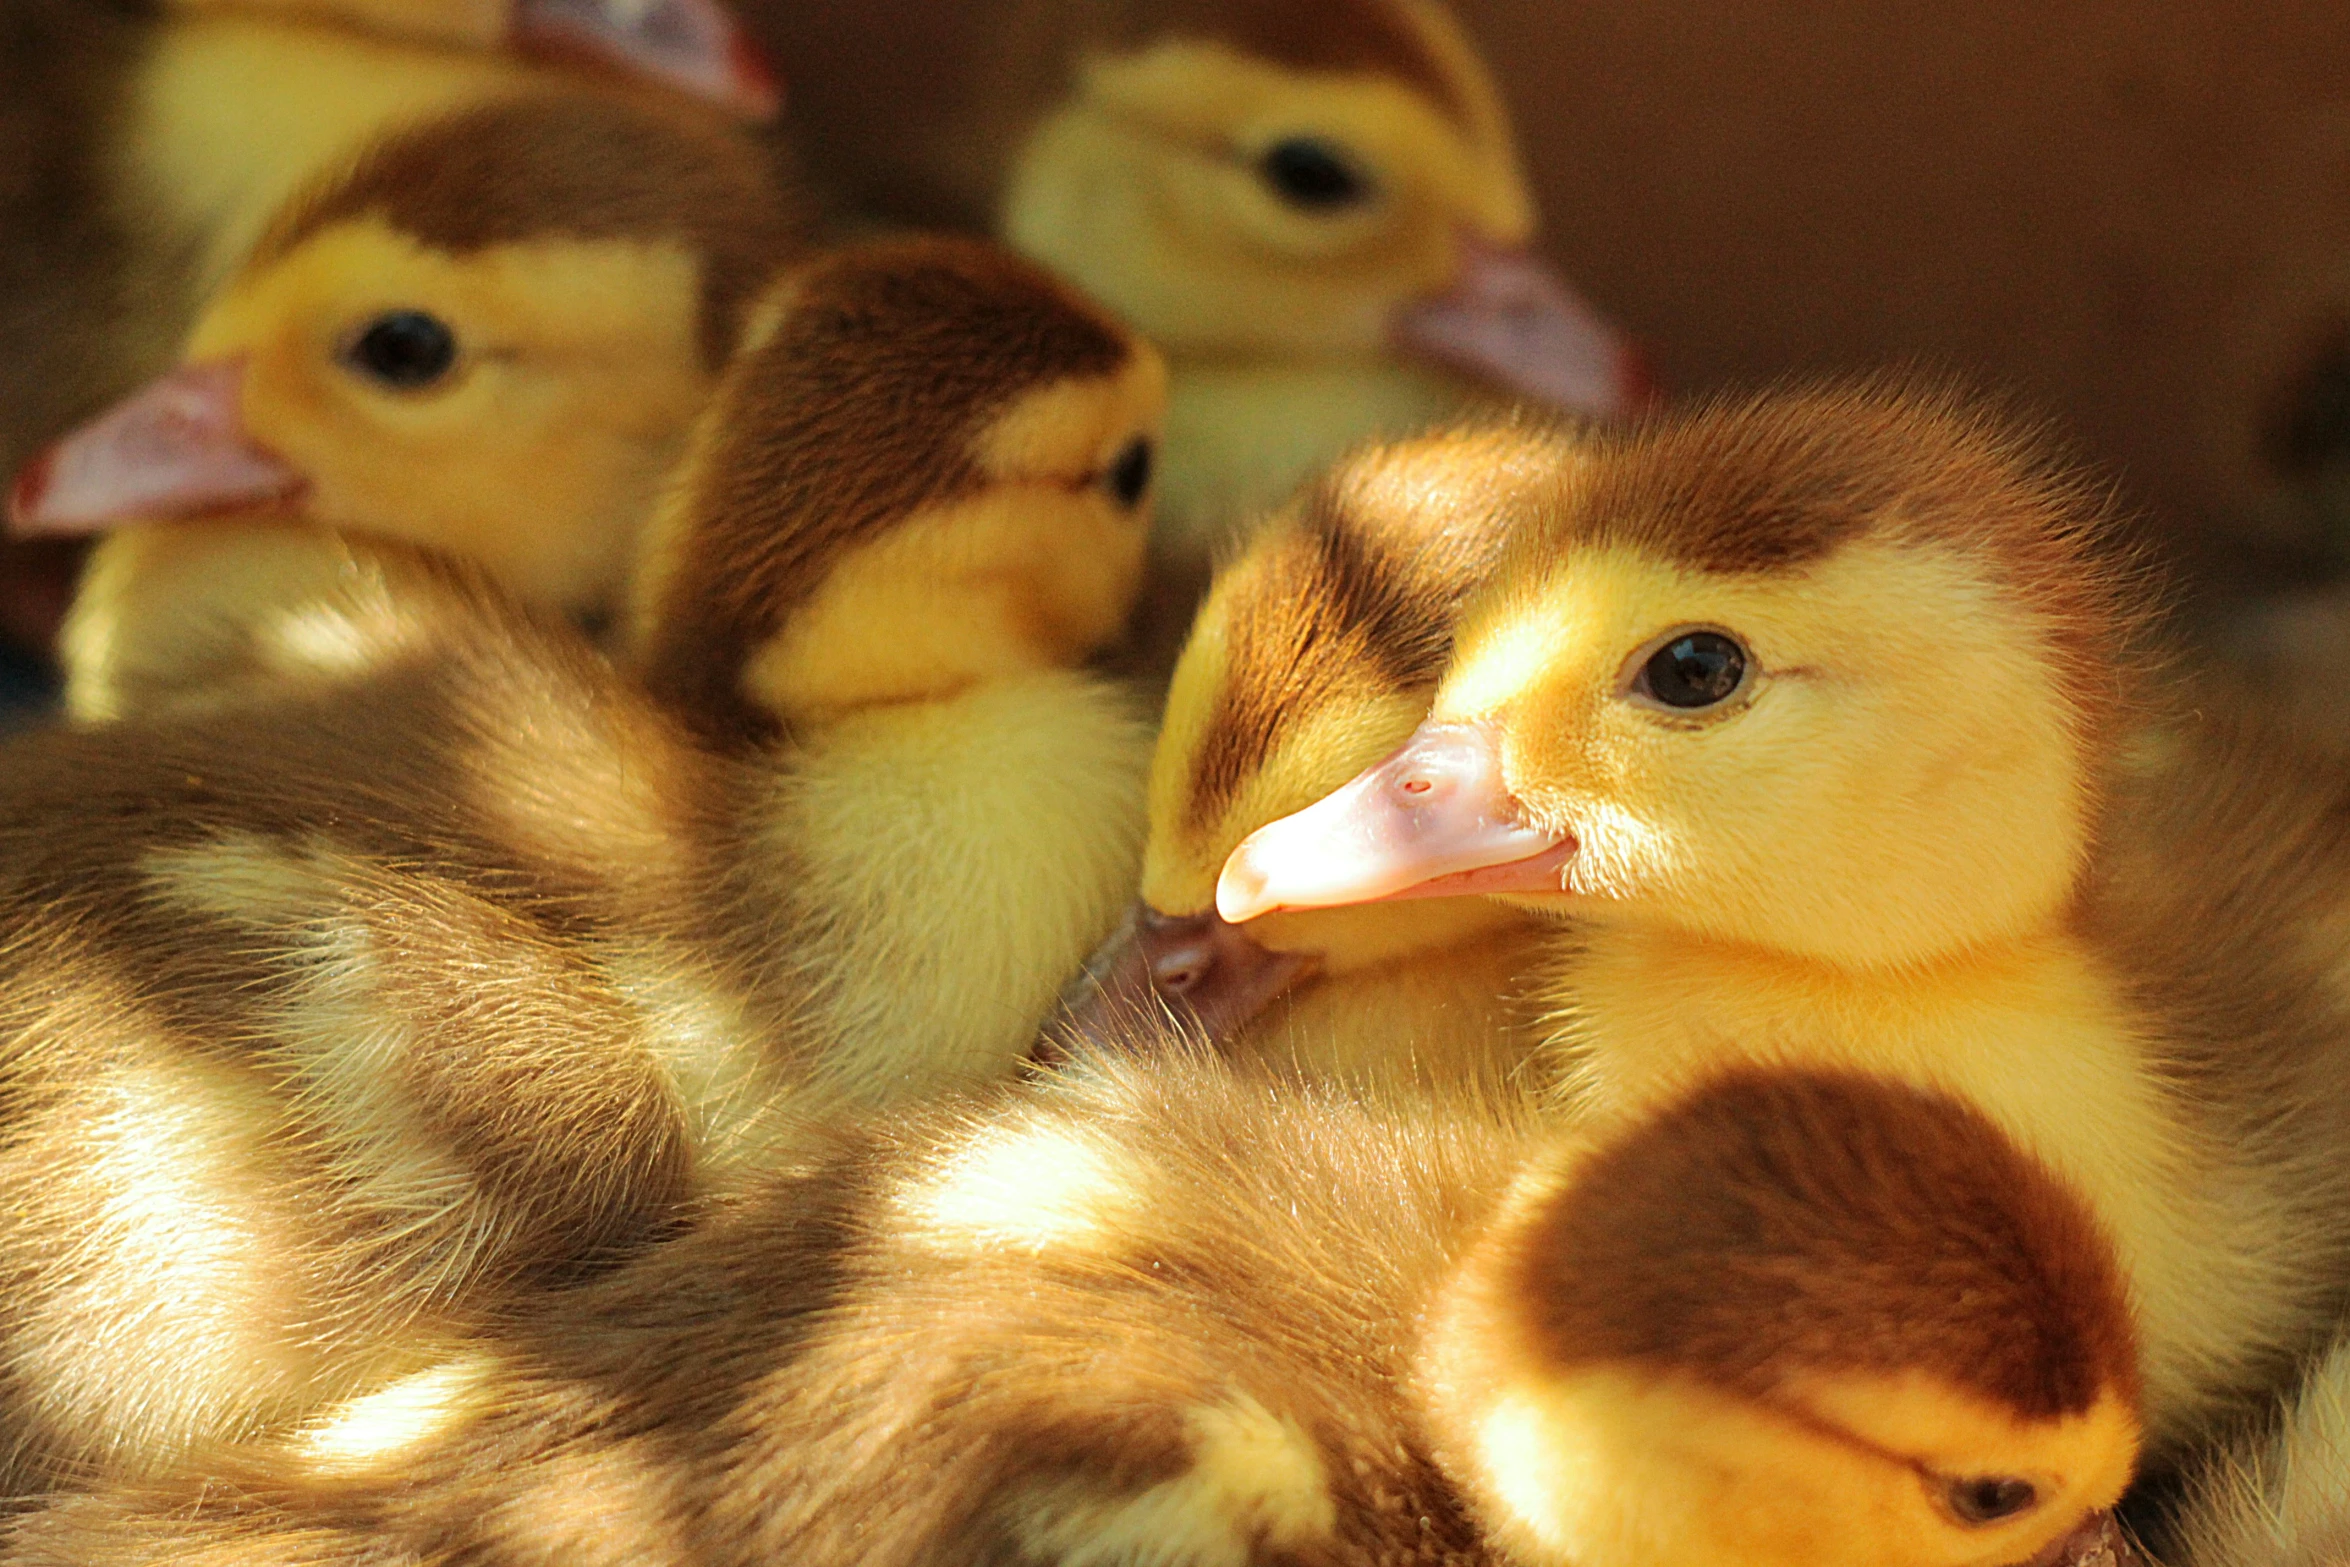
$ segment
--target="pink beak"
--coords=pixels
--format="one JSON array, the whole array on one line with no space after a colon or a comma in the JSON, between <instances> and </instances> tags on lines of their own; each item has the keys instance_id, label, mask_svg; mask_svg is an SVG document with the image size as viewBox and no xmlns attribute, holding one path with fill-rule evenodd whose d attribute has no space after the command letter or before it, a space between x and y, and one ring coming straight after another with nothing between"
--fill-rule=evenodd
<instances>
[{"instance_id":1,"label":"pink beak","mask_svg":"<svg viewBox=\"0 0 2350 1567\"><path fill-rule=\"evenodd\" d=\"M1318 964L1311 954L1268 950L1212 911L1170 917L1138 902L1126 921L1087 965L1084 992L1069 996L1058 1027L1051 1031L1055 1043L1131 1049L1138 1036L1135 1027L1163 1013L1196 1025L1214 1045L1232 1038L1279 996L1309 975Z\"/></svg>"},{"instance_id":2,"label":"pink beak","mask_svg":"<svg viewBox=\"0 0 2350 1567\"><path fill-rule=\"evenodd\" d=\"M8 531L16 537L65 536L97 532L111 525L282 503L301 493L307 481L290 464L252 442L242 427L242 361L183 366L158 379L43 450L17 474L9 495Z\"/></svg>"},{"instance_id":3,"label":"pink beak","mask_svg":"<svg viewBox=\"0 0 2350 1567\"><path fill-rule=\"evenodd\" d=\"M784 89L768 57L720 0L515 0L514 38L518 48L541 55L589 60L712 101L748 119L767 120L780 112Z\"/></svg>"},{"instance_id":4,"label":"pink beak","mask_svg":"<svg viewBox=\"0 0 2350 1567\"><path fill-rule=\"evenodd\" d=\"M1499 249L1473 236L1463 237L1461 271L1448 292L1407 304L1391 321L1391 332L1398 346L1520 395L1570 412L1615 419L1638 411L1655 397L1654 381L1638 348L1607 321L1552 268L1526 251Z\"/></svg>"},{"instance_id":5,"label":"pink beak","mask_svg":"<svg viewBox=\"0 0 2350 1567\"><path fill-rule=\"evenodd\" d=\"M1281 908L1333 907L1395 899L1503 892L1559 892L1576 847L1572 838L1526 825L1503 780L1497 735L1489 725L1425 724L1398 752L1308 808L1261 828L1241 843L1223 866L1216 893L1217 912L1235 925Z\"/></svg>"}]
</instances>

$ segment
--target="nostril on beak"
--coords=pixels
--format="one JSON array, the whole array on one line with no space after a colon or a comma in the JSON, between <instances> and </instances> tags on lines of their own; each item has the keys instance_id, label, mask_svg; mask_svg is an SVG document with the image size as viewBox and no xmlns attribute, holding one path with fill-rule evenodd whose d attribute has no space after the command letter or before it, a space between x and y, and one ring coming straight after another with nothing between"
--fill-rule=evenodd
<instances>
[{"instance_id":1,"label":"nostril on beak","mask_svg":"<svg viewBox=\"0 0 2350 1567\"><path fill-rule=\"evenodd\" d=\"M1431 791L1434 785L1432 780L1421 777L1408 777L1399 786L1401 792L1411 795L1422 795Z\"/></svg>"},{"instance_id":2,"label":"nostril on beak","mask_svg":"<svg viewBox=\"0 0 2350 1567\"><path fill-rule=\"evenodd\" d=\"M1180 995L1194 988L1206 979L1212 970L1214 961L1211 953L1199 946L1187 946L1153 959L1150 968L1153 986L1163 994Z\"/></svg>"}]
</instances>

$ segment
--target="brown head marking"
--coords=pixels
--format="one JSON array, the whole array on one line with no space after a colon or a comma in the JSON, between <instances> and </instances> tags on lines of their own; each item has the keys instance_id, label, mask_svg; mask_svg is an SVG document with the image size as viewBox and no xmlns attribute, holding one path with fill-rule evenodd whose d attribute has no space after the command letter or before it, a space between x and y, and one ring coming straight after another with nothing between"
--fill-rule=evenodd
<instances>
[{"instance_id":1,"label":"brown head marking","mask_svg":"<svg viewBox=\"0 0 2350 1567\"><path fill-rule=\"evenodd\" d=\"M1291 729L1331 699L1347 694L1401 694L1433 688L1451 652L1455 618L1465 596L1480 583L1520 513L1528 482L1545 477L1574 451L1580 438L1561 428L1537 424L1451 431L1361 452L1310 486L1242 569L1247 577L1225 608L1228 656L1224 680L1192 766L1184 823L1196 829L1215 820Z\"/></svg>"},{"instance_id":2,"label":"brown head marking","mask_svg":"<svg viewBox=\"0 0 2350 1567\"><path fill-rule=\"evenodd\" d=\"M985 421L1022 393L1063 379L1110 376L1128 362L1131 340L1101 312L1040 268L985 243L933 236L854 247L819 258L791 275L777 328L729 368L705 420L685 506L691 530L653 612L644 668L650 686L713 735L762 736L775 731L774 717L753 709L738 685L745 664L816 591L843 553L875 539L919 509L974 492L985 482L972 456L972 440Z\"/></svg>"},{"instance_id":3,"label":"brown head marking","mask_svg":"<svg viewBox=\"0 0 2350 1567\"><path fill-rule=\"evenodd\" d=\"M2112 1248L2079 1199L1972 1107L1942 1096L1859 1075L1744 1072L1719 1079L1595 1156L1535 1215L1521 1239L1509 1298L1526 1301L1533 1340L1555 1365L1629 1361L1682 1369L1733 1393L1766 1398L1789 1373L1928 1373L2033 1420L2082 1414L2108 1389L2135 1397L2138 1377L2130 1315Z\"/></svg>"},{"instance_id":4,"label":"brown head marking","mask_svg":"<svg viewBox=\"0 0 2350 1567\"><path fill-rule=\"evenodd\" d=\"M582 94L527 95L450 114L375 144L346 175L318 189L283 216L255 250L256 261L274 260L329 225L372 215L430 248L461 256L493 246L543 239L670 239L696 254L701 264L701 347L705 364L715 369L733 349L746 308L764 283L798 251L799 219L774 162L747 138L696 117L626 100Z\"/></svg>"}]
</instances>

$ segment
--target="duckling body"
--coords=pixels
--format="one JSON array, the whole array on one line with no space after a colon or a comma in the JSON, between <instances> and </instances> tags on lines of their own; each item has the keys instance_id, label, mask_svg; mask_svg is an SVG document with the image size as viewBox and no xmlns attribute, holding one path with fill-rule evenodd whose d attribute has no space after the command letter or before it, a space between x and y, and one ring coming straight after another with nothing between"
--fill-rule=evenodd
<instances>
[{"instance_id":1,"label":"duckling body","mask_svg":"<svg viewBox=\"0 0 2350 1567\"><path fill-rule=\"evenodd\" d=\"M533 617L482 575L394 544L355 545L331 581L254 628L266 697L38 736L0 754L7 1048L28 1103L0 1245L22 1282L1 1395L23 1490L84 1469L136 1474L197 1443L280 1425L525 1290L593 1273L786 1151L812 1118L1004 1074L1023 1056L1054 988L1106 928L1133 873L1147 735L1115 694L1065 668L1114 631L1140 559L1147 494L1115 478L1118 457L1152 438L1160 371L1149 350L1037 270L983 247L939 240L840 252L786 275L703 420L656 529L625 675L569 628ZM911 659L884 611L928 617L942 593L968 605L943 667ZM882 496L833 489L817 458L900 487ZM833 634L852 610L879 642L868 669ZM952 354L1007 332L1026 352ZM170 1260L190 1236L213 1249Z\"/></svg>"},{"instance_id":2,"label":"duckling body","mask_svg":"<svg viewBox=\"0 0 2350 1567\"><path fill-rule=\"evenodd\" d=\"M793 255L797 235L767 160L730 130L667 110L566 90L469 105L376 141L343 175L296 195L198 321L181 367L54 446L19 476L11 506L19 529L68 532L133 521L96 551L62 636L69 712L88 721L240 687L251 672L253 627L312 586L328 590L350 551L332 530L424 543L479 562L527 600L586 618L613 613L636 535L765 278Z\"/></svg>"},{"instance_id":3,"label":"duckling body","mask_svg":"<svg viewBox=\"0 0 2350 1567\"><path fill-rule=\"evenodd\" d=\"M1624 1527L1608 1560L1644 1567L1743 1562L2007 1563L2050 1549L2118 1493L2131 1452L2127 1318L2115 1273L2081 1210L1978 1115L1891 1084L1835 1077L1726 1081L1616 1143L1590 1142L1465 1095L1344 1096L1176 1051L1152 1061L1084 1059L1052 1085L852 1128L816 1157L621 1270L323 1416L286 1440L209 1457L200 1473L58 1502L15 1529L14 1560L100 1564L176 1547L343 1563L388 1549L424 1559L859 1563L1566 1563L1550 1508L1612 1503ZM1510 1402L1590 1353L1671 1364L1718 1391L1712 1415L1678 1443L1567 1454L1516 1437ZM1967 1415L1981 1384L2047 1375L2046 1406L2018 1427ZM1902 1388L1890 1419L1857 1393L1890 1377ZM1855 1322L1891 1306L1891 1328Z\"/></svg>"},{"instance_id":4,"label":"duckling body","mask_svg":"<svg viewBox=\"0 0 2350 1567\"><path fill-rule=\"evenodd\" d=\"M2079 488L1963 405L1865 390L1712 408L1600 446L1524 519L1482 599L1467 613L1429 724L1382 766L1242 847L1223 875L1223 913L1480 890L1576 922L1558 948L1551 1030L1581 1114L1635 1117L1739 1060L1776 1068L1881 1072L1973 1103L2080 1192L2118 1248L2137 1307L2154 1460L2172 1461L2225 1411L2270 1391L2341 1307L2344 1119L2334 1092L2350 1037L2337 980L2344 841L2335 771L2257 735L2163 714L2125 579L2091 549L2095 513Z\"/></svg>"}]
</instances>

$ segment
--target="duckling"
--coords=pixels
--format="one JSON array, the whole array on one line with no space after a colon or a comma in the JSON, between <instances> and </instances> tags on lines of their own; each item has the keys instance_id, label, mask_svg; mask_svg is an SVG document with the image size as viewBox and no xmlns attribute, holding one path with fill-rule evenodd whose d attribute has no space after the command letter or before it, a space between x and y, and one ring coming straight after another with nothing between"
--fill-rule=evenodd
<instances>
[{"instance_id":1,"label":"duckling","mask_svg":"<svg viewBox=\"0 0 2350 1567\"><path fill-rule=\"evenodd\" d=\"M1106 1041L1155 996L1221 1045L1319 1074L1366 1078L1508 1075L1522 1066L1534 1019L1513 1006L1535 952L1538 923L1495 902L1464 900L1269 915L1244 929L1217 917L1214 890L1222 863L1251 831L1312 802L1399 745L1423 717L1450 648L1451 619L1500 546L1503 523L1573 450L1570 431L1460 428L1367 449L1308 486L1216 579L1174 669L1152 767L1141 895L1113 947L1098 955L1067 1025L1082 1037Z\"/></svg>"},{"instance_id":2,"label":"duckling","mask_svg":"<svg viewBox=\"0 0 2350 1567\"><path fill-rule=\"evenodd\" d=\"M269 1442L211 1456L182 1475L60 1500L11 1531L9 1560L91 1566L214 1553L218 1560L894 1564L1255 1564L1389 1562L1639 1567L2089 1565L2134 1447L2132 1343L2119 1271L2085 1209L1979 1114L1950 1099L1854 1075L1732 1074L1609 1143L1455 1093L1363 1100L1173 1049L1162 1059L1084 1059L1053 1083L859 1126L685 1235ZM1543 1416L1571 1388L1639 1423L1638 1435L1590 1452L1555 1445ZM1560 1516L1610 1515L1605 1553L1572 1549ZM1644 1385L1652 1422L1623 1406Z\"/></svg>"},{"instance_id":3,"label":"duckling","mask_svg":"<svg viewBox=\"0 0 2350 1567\"><path fill-rule=\"evenodd\" d=\"M796 249L796 222L766 160L738 135L661 108L573 92L523 95L441 116L381 142L345 174L295 199L198 322L181 366L52 445L16 477L9 514L19 534L61 534L135 521L96 550L60 638L68 713L87 721L237 690L251 673L253 623L343 568L349 549L327 529L418 541L474 559L525 599L586 619L614 614L634 538L740 330L751 298Z\"/></svg>"},{"instance_id":4,"label":"duckling","mask_svg":"<svg viewBox=\"0 0 2350 1567\"><path fill-rule=\"evenodd\" d=\"M2079 1190L2117 1246L2140 1320L2151 1452L2167 1463L2220 1416L2274 1390L2344 1305L2350 1130L2337 1085L2350 1066L2340 891L2350 873L2340 769L2231 718L2164 713L2163 682L2146 653L2147 595L2102 539L2098 496L1997 419L1950 394L1863 385L1717 404L1594 441L1519 518L1492 578L1464 615L1427 723L1391 757L1324 800L1251 836L1222 870L1218 911L1238 923L1275 910L1474 892L1572 922L1543 995L1579 1114L1631 1115L1733 1061L1879 1072L1966 1099Z\"/></svg>"},{"instance_id":5,"label":"duckling","mask_svg":"<svg viewBox=\"0 0 2350 1567\"><path fill-rule=\"evenodd\" d=\"M1033 0L945 38L960 57L887 62L889 81L918 68L928 89L919 103L870 90L885 62L812 74L801 84L806 153L817 176L899 218L979 226L1072 277L1167 350L1174 375L1160 525L1170 571L1194 572L1309 474L1367 435L1411 430L1458 411L1479 386L1608 417L1643 400L1646 381L1632 346L1528 249L1536 221L1502 97L1466 34L1433 0ZM747 0L744 18L786 59L839 53L819 7Z\"/></svg>"},{"instance_id":6,"label":"duckling","mask_svg":"<svg viewBox=\"0 0 2350 1567\"><path fill-rule=\"evenodd\" d=\"M8 0L0 9L0 139L9 169L0 199L0 342L7 343L7 374L0 376L0 472L15 472L43 443L169 365L196 315L291 197L387 132L417 120L568 79L503 54L390 37L398 29L448 38L499 25L491 8L447 0L273 0L271 15L195 0L156 14L103 0ZM583 42L602 36L618 54L675 49L668 76L707 79L736 98L752 88L732 42L700 0L633 6L529 0L513 24L528 33L538 17ZM382 33L328 25L328 19L380 24ZM666 23L698 19L671 39Z\"/></svg>"},{"instance_id":7,"label":"duckling","mask_svg":"<svg viewBox=\"0 0 2350 1567\"><path fill-rule=\"evenodd\" d=\"M284 661L269 699L29 736L0 751L0 1024L15 1109L0 1161L0 1256L15 1283L0 1356L0 1444L19 1493L81 1471L136 1473L201 1440L269 1428L404 1363L410 1347L524 1288L570 1281L634 1249L787 1145L802 1120L1004 1075L1021 1059L1061 979L1110 926L1134 871L1148 733L1121 691L1072 667L1116 631L1139 570L1162 370L1146 346L1034 266L975 243L934 239L839 251L789 272L759 306L648 534L625 672L468 569L395 544L354 548L343 573L260 629L255 647Z\"/></svg>"}]
</instances>

